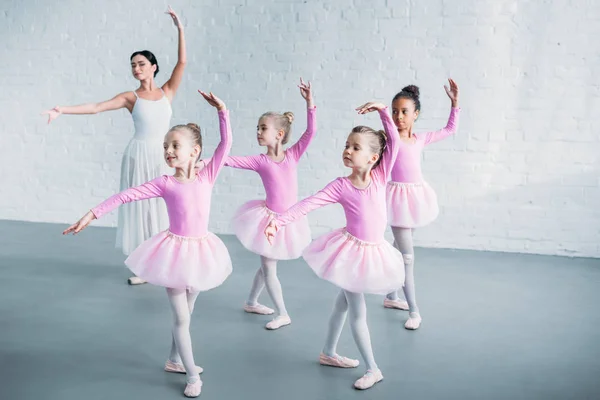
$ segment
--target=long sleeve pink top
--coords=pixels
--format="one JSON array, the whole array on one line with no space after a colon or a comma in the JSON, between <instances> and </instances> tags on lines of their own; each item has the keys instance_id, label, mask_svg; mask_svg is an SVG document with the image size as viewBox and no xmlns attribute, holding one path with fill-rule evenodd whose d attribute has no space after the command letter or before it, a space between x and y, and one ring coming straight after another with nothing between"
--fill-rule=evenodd
<instances>
[{"instance_id":1,"label":"long sleeve pink top","mask_svg":"<svg viewBox=\"0 0 600 400\"><path fill-rule=\"evenodd\" d=\"M283 226L307 214L313 210L334 203L340 203L344 209L346 220L346 231L362 241L377 243L383 240L387 223L386 204L386 183L398 152L399 139L389 112L387 108L379 111L388 140L381 162L377 167L371 170L371 182L368 187L361 189L356 188L347 177L341 177L331 182L322 190L296 204L274 220L277 226Z\"/></svg>"},{"instance_id":2,"label":"long sleeve pink top","mask_svg":"<svg viewBox=\"0 0 600 400\"><path fill-rule=\"evenodd\" d=\"M391 172L391 180L396 182L409 183L420 183L424 180L421 168L421 155L423 150L426 145L439 141L455 133L457 130L460 112L460 108L452 108L450 114L446 127L437 131L419 134L415 134L416 142L411 144L400 140L398 156ZM399 135L395 130L394 135Z\"/></svg>"},{"instance_id":3,"label":"long sleeve pink top","mask_svg":"<svg viewBox=\"0 0 600 400\"><path fill-rule=\"evenodd\" d=\"M220 170L224 167L225 160L231 148L232 138L228 110L218 111L221 140L216 149L212 158L202 170L198 171L195 180L187 183L181 183L172 176L163 175L139 186L127 189L109 198L91 210L97 218L113 210L122 204L155 197L162 197L166 203L170 224L169 231L176 235L190 237L201 237L207 235L212 192L212 188Z\"/></svg>"},{"instance_id":4,"label":"long sleeve pink top","mask_svg":"<svg viewBox=\"0 0 600 400\"><path fill-rule=\"evenodd\" d=\"M264 186L266 194L266 207L275 212L280 213L286 210L292 205L297 202L298 188L297 168L299 160L306 150L313 138L316 131L316 107L307 109L307 129L296 143L284 151L284 159L280 162L276 162L264 154L243 157L231 156L227 158L225 165L230 167L248 170L256 171L260 176Z\"/></svg>"}]
</instances>

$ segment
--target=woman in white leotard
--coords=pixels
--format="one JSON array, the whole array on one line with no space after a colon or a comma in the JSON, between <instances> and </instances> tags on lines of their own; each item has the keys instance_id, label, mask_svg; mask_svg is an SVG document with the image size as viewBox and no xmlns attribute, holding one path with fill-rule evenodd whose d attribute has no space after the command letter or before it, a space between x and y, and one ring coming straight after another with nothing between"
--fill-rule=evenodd
<instances>
[{"instance_id":1,"label":"woman in white leotard","mask_svg":"<svg viewBox=\"0 0 600 400\"><path fill-rule=\"evenodd\" d=\"M169 128L172 113L171 102L181 82L186 62L186 53L183 27L176 13L169 7L168 12L179 32L178 59L170 78L162 87L158 87L154 79L159 70L156 58L149 50L137 51L130 56L132 72L135 78L141 82L138 90L121 93L107 101L76 106L58 106L42 113L48 115L48 124L62 114L92 114L125 108L131 113L135 129L135 133L124 152L121 168L120 190L139 185L166 173L161 144ZM168 218L164 201L159 198L145 200L129 204L120 208L118 222L116 247L121 249L125 255L129 255L137 246L152 236L168 228ZM136 276L129 278L128 282L134 285L146 282Z\"/></svg>"}]
</instances>

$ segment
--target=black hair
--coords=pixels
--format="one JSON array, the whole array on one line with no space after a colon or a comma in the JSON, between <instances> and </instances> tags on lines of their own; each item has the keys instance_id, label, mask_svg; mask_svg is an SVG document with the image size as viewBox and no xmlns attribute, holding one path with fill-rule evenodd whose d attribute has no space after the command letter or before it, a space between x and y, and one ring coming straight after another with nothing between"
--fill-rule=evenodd
<instances>
[{"instance_id":1,"label":"black hair","mask_svg":"<svg viewBox=\"0 0 600 400\"><path fill-rule=\"evenodd\" d=\"M157 60L154 54L151 52L147 50L140 50L142 51L137 51L132 54L130 58L130 62L136 55L141 55L148 59L148 60L151 64L152 65L156 65L156 69L154 72L154 76L155 78L158 72L159 72L159 68Z\"/></svg>"},{"instance_id":2,"label":"black hair","mask_svg":"<svg viewBox=\"0 0 600 400\"><path fill-rule=\"evenodd\" d=\"M400 98L405 98L413 100L415 107L415 111L420 111L421 107L419 98L420 92L418 87L414 85L410 85L405 87L393 97L392 103Z\"/></svg>"}]
</instances>

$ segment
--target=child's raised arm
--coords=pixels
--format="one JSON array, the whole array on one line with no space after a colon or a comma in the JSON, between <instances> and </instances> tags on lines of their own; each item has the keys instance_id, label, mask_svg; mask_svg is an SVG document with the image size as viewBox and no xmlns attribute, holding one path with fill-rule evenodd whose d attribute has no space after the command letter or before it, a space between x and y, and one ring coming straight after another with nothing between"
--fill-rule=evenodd
<instances>
[{"instance_id":1,"label":"child's raised arm","mask_svg":"<svg viewBox=\"0 0 600 400\"><path fill-rule=\"evenodd\" d=\"M231 149L232 143L232 137L228 111L225 105L225 103L211 92L207 93L199 90L199 92L211 106L217 108L219 117L220 127L220 133L221 139L211 159L202 171L203 174L205 170L210 180L214 181L219 172L223 167Z\"/></svg>"},{"instance_id":2,"label":"child's raised arm","mask_svg":"<svg viewBox=\"0 0 600 400\"><path fill-rule=\"evenodd\" d=\"M302 156L307 149L315 134L317 128L316 125L316 108L314 105L311 83L309 82L305 83L301 77L299 86L301 95L305 99L307 108L307 128L306 130L297 142L288 149L288 153L292 155L297 160Z\"/></svg>"}]
</instances>

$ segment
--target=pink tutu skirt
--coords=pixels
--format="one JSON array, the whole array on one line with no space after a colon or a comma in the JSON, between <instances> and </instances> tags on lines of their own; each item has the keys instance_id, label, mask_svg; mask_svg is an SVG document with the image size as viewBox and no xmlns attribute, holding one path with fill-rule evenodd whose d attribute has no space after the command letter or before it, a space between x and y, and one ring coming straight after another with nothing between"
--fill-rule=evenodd
<instances>
[{"instance_id":1,"label":"pink tutu skirt","mask_svg":"<svg viewBox=\"0 0 600 400\"><path fill-rule=\"evenodd\" d=\"M264 200L254 200L246 203L238 209L233 219L233 228L237 237L245 248L255 253L268 258L278 260L286 260L295 259L301 256L303 251L311 243L311 234L309 225L306 217L297 220L281 228L275 237L273 245L270 245L265 236L264 231L271 219L277 215L277 214L266 207Z\"/></svg>"},{"instance_id":2,"label":"pink tutu skirt","mask_svg":"<svg viewBox=\"0 0 600 400\"><path fill-rule=\"evenodd\" d=\"M389 181L387 185L387 193L386 198L389 224L394 227L411 228L416 228L424 226L432 222L437 218L439 211L436 193L427 182L417 183L406 183Z\"/></svg>"},{"instance_id":3,"label":"pink tutu skirt","mask_svg":"<svg viewBox=\"0 0 600 400\"><path fill-rule=\"evenodd\" d=\"M205 236L198 238L175 235L169 231L164 231L147 240L134 250L124 263L136 275L152 284L169 288L184 289L195 292L206 291L221 285L232 272L232 263L227 249L222 241L215 235L209 232Z\"/></svg>"},{"instance_id":4,"label":"pink tutu skirt","mask_svg":"<svg viewBox=\"0 0 600 400\"><path fill-rule=\"evenodd\" d=\"M317 276L332 283L341 288L351 292L360 293L385 294L398 289L404 285L405 276L403 258L400 252L384 239L379 243L366 242L354 237L343 228L335 230L316 239L307 247L303 254L305 260Z\"/></svg>"}]
</instances>

